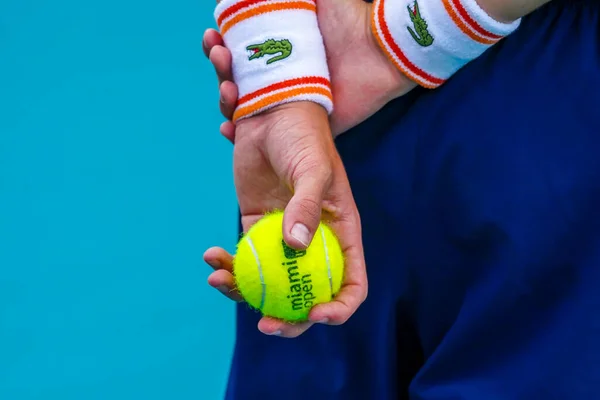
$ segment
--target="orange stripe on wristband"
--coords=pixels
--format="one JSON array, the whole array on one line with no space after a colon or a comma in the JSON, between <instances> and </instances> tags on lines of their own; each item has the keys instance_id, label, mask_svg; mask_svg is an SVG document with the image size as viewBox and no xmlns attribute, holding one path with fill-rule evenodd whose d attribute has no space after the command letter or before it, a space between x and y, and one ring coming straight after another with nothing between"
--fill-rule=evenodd
<instances>
[{"instance_id":1,"label":"orange stripe on wristband","mask_svg":"<svg viewBox=\"0 0 600 400\"><path fill-rule=\"evenodd\" d=\"M265 2L270 0L246 0L235 4L228 8L223 11L219 16L217 20L218 27L220 26L226 18L243 9L251 6L256 4Z\"/></svg>"},{"instance_id":2,"label":"orange stripe on wristband","mask_svg":"<svg viewBox=\"0 0 600 400\"><path fill-rule=\"evenodd\" d=\"M503 38L503 36L497 35L486 30L479 25L476 21L472 19L459 0L442 0L444 6L448 14L459 29L473 40L482 44L491 45L496 43Z\"/></svg>"},{"instance_id":3,"label":"orange stripe on wristband","mask_svg":"<svg viewBox=\"0 0 600 400\"><path fill-rule=\"evenodd\" d=\"M219 16L217 20L217 25L220 26L226 18L227 18L239 11L257 4L267 2L273 0L245 0L232 5L223 11ZM307 0L314 3L315 3L315 0Z\"/></svg>"},{"instance_id":4,"label":"orange stripe on wristband","mask_svg":"<svg viewBox=\"0 0 600 400\"><path fill-rule=\"evenodd\" d=\"M292 98L303 95L319 95L327 97L331 101L333 102L333 98L330 90L319 86L307 86L288 90L268 96L250 105L243 107L238 107L235 111L233 117L233 122L244 117L257 112L260 110Z\"/></svg>"},{"instance_id":5,"label":"orange stripe on wristband","mask_svg":"<svg viewBox=\"0 0 600 400\"><path fill-rule=\"evenodd\" d=\"M262 5L240 13L236 15L225 23L220 27L221 35L225 35L225 33L235 25L243 21L261 14L272 12L288 10L308 10L316 13L316 5L301 1L291 1L289 2L275 3Z\"/></svg>"},{"instance_id":6,"label":"orange stripe on wristband","mask_svg":"<svg viewBox=\"0 0 600 400\"><path fill-rule=\"evenodd\" d=\"M431 75L419 68L410 61L395 42L390 32L385 20L383 0L376 0L374 7L379 8L372 13L372 27L373 33L382 49L390 61L401 71L408 77L416 82L421 86L432 89L444 84L445 80ZM388 50L388 46L394 54L396 58ZM378 23L381 33L376 29ZM400 63L397 62L396 57L400 60Z\"/></svg>"},{"instance_id":7,"label":"orange stripe on wristband","mask_svg":"<svg viewBox=\"0 0 600 400\"><path fill-rule=\"evenodd\" d=\"M327 78L321 77L313 76L311 77L303 77L299 78L291 79L273 84L241 97L238 101L238 107L244 106L244 104L258 97L275 91L302 85L304 86L313 85L321 85L325 86L330 87L330 82Z\"/></svg>"}]
</instances>

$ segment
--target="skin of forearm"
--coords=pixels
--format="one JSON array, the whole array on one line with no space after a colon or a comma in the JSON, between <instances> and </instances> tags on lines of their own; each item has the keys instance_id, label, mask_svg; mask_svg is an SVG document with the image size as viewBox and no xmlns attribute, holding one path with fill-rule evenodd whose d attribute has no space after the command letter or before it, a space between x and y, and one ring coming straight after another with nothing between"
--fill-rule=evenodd
<instances>
[{"instance_id":1,"label":"skin of forearm","mask_svg":"<svg viewBox=\"0 0 600 400\"><path fill-rule=\"evenodd\" d=\"M499 22L510 23L534 11L534 10L551 1L552 0L476 0L482 9Z\"/></svg>"}]
</instances>

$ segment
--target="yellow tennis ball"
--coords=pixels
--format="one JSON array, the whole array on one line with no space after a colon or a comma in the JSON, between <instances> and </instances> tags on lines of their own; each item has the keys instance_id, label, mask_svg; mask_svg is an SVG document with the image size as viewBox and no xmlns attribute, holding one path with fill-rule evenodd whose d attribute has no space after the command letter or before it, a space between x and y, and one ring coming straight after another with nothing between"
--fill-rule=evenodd
<instances>
[{"instance_id":1,"label":"yellow tennis ball","mask_svg":"<svg viewBox=\"0 0 600 400\"><path fill-rule=\"evenodd\" d=\"M282 231L283 213L278 211L266 215L254 225L239 241L234 261L234 275L237 287L242 296L249 306L260 311L264 315L292 322L306 321L310 310L315 305L331 301L340 289L343 277L344 261L342 250L334 233L325 223L321 222L309 247L305 250L299 251L289 247L284 241Z\"/></svg>"}]
</instances>

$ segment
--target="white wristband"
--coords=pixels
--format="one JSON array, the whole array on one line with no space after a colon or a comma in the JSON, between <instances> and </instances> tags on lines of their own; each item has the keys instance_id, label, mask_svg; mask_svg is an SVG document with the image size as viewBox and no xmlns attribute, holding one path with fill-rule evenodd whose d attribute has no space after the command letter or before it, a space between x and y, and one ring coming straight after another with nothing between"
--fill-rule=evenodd
<instances>
[{"instance_id":1,"label":"white wristband","mask_svg":"<svg viewBox=\"0 0 600 400\"><path fill-rule=\"evenodd\" d=\"M330 114L333 108L330 80L323 40L318 26L315 0L224 0L216 6L214 14L226 46L232 52L232 63L234 80L239 90L238 104L233 117L234 121L260 113L277 105L294 101L310 101L321 104Z\"/></svg>"},{"instance_id":2,"label":"white wristband","mask_svg":"<svg viewBox=\"0 0 600 400\"><path fill-rule=\"evenodd\" d=\"M439 86L466 64L480 55L488 48L518 28L520 20L507 24L496 21L491 17L473 0L374 0L372 19L373 32L383 50L391 61L407 76L423 87L434 88Z\"/></svg>"}]
</instances>

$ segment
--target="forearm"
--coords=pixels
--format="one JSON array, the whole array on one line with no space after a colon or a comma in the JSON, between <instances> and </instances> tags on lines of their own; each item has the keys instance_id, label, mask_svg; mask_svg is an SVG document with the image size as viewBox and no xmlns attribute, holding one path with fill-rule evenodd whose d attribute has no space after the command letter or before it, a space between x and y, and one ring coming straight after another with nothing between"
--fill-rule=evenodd
<instances>
[{"instance_id":1,"label":"forearm","mask_svg":"<svg viewBox=\"0 0 600 400\"><path fill-rule=\"evenodd\" d=\"M237 101L230 106L234 120L250 117L286 103L308 101L322 105L331 115L332 125L346 129L363 120L389 101L408 92L417 84L429 88L438 87L469 62L516 29L521 18L551 0L374 0L372 5L359 0L319 0L318 25L315 0L296 0L292 2L280 0L255 1L241 0L225 0L232 6L231 11L216 15L225 43L232 53L233 79L238 86ZM259 9L265 9L255 17L246 17ZM333 106L332 84L336 111L332 113ZM285 3L289 10L278 10ZM326 59L321 34L328 54Z\"/></svg>"},{"instance_id":2,"label":"forearm","mask_svg":"<svg viewBox=\"0 0 600 400\"><path fill-rule=\"evenodd\" d=\"M543 5L551 1L552 0L478 0L479 6L492 17L500 22L509 23L527 15Z\"/></svg>"}]
</instances>

